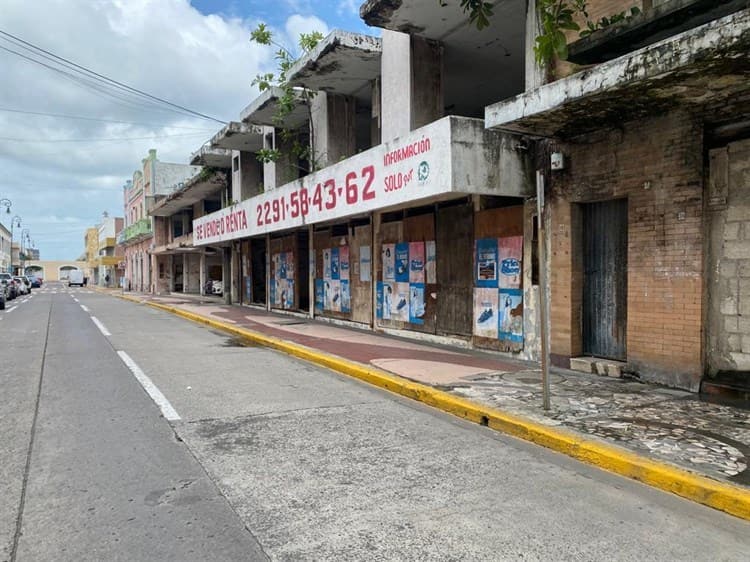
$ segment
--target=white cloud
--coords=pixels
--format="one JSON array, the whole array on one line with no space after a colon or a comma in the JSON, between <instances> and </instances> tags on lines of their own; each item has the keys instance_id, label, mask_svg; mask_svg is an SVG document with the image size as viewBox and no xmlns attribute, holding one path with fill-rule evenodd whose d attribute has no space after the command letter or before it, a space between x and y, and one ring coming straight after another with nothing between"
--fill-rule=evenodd
<instances>
[{"instance_id":1,"label":"white cloud","mask_svg":"<svg viewBox=\"0 0 750 562\"><path fill-rule=\"evenodd\" d=\"M328 27L324 21L315 16L304 16L296 14L288 18L285 25L285 30L290 43L296 48L298 44L299 36L304 33L308 34L315 31L319 31L324 36L328 35L329 31Z\"/></svg>"},{"instance_id":2,"label":"white cloud","mask_svg":"<svg viewBox=\"0 0 750 562\"><path fill-rule=\"evenodd\" d=\"M37 116L0 111L0 198L8 197L35 239L34 232L59 231L59 224L53 217L71 218L92 227L106 210L119 217L122 213L122 184L130 178L150 148L157 148L160 160L183 163L222 125L157 108L140 100L90 90L71 77L58 74L0 49L0 66L3 70L0 85L0 108L134 122L141 124L109 123ZM272 51L249 41L250 32L258 21L201 14L185 0L40 0L30 3L23 0L1 0L0 29L140 90L225 121L235 119L257 93L249 84L257 73L275 68ZM48 253L43 240L39 240L43 259L68 259L81 253L84 230L51 239ZM291 16L284 29L295 41L300 32L329 31L326 23L314 16ZM68 139L141 138L145 140L84 142L60 142ZM0 46L30 54L0 39Z\"/></svg>"}]
</instances>

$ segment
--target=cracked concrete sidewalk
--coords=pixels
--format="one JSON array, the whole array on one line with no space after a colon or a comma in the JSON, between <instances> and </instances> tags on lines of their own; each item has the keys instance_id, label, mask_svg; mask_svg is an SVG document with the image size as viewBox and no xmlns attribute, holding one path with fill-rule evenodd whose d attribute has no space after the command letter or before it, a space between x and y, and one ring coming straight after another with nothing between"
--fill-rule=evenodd
<instances>
[{"instance_id":1,"label":"cracked concrete sidewalk","mask_svg":"<svg viewBox=\"0 0 750 562\"><path fill-rule=\"evenodd\" d=\"M541 372L537 364L518 361L493 353L433 345L284 314L271 313L249 307L223 304L216 298L181 295L157 296L128 293L132 297L167 304L209 318L309 347L318 351L372 366L414 381L436 387L461 397L550 426L559 426L606 443L615 444L643 456L663 461L716 480L750 488L750 412L737 406L706 402L693 393L625 379L618 379L553 368L551 375L551 410L542 410Z\"/></svg>"}]
</instances>

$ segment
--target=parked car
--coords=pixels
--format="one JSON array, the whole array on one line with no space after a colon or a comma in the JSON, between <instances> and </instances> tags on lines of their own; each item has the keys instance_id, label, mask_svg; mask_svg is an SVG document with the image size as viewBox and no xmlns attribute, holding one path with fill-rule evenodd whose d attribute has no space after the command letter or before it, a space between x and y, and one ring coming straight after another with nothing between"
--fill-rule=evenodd
<instances>
[{"instance_id":1,"label":"parked car","mask_svg":"<svg viewBox=\"0 0 750 562\"><path fill-rule=\"evenodd\" d=\"M28 278L30 282L30 286L33 288L40 288L42 284L42 278L38 277L34 275L27 275L27 279Z\"/></svg>"},{"instance_id":2,"label":"parked car","mask_svg":"<svg viewBox=\"0 0 750 562\"><path fill-rule=\"evenodd\" d=\"M23 276L15 276L14 281L16 282L17 286L18 293L24 295L29 294L31 289L30 284L27 279Z\"/></svg>"},{"instance_id":3,"label":"parked car","mask_svg":"<svg viewBox=\"0 0 750 562\"><path fill-rule=\"evenodd\" d=\"M8 273L0 273L0 283L2 284L5 291L5 296L6 300L13 300L17 295L17 291L15 282L12 276Z\"/></svg>"}]
</instances>

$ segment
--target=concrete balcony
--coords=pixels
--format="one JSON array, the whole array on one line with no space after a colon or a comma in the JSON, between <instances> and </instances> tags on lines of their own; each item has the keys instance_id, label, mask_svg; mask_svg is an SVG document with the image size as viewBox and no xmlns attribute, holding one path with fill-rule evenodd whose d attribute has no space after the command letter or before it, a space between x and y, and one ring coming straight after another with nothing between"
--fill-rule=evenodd
<instances>
[{"instance_id":1,"label":"concrete balcony","mask_svg":"<svg viewBox=\"0 0 750 562\"><path fill-rule=\"evenodd\" d=\"M116 237L107 237L99 240L99 246L98 248L100 251L107 248L112 247L112 248L116 246Z\"/></svg>"},{"instance_id":2,"label":"concrete balcony","mask_svg":"<svg viewBox=\"0 0 750 562\"><path fill-rule=\"evenodd\" d=\"M370 149L300 179L193 221L194 244L198 246L296 228L319 223L339 221L377 211L387 211L464 197L473 194L524 198L532 193L531 167L514 136L486 130L482 120L450 116L441 119L401 137Z\"/></svg>"},{"instance_id":3,"label":"concrete balcony","mask_svg":"<svg viewBox=\"0 0 750 562\"><path fill-rule=\"evenodd\" d=\"M140 219L140 220L121 231L117 238L117 244L131 244L139 242L153 235L152 231L151 218L147 218Z\"/></svg>"},{"instance_id":4,"label":"concrete balcony","mask_svg":"<svg viewBox=\"0 0 750 562\"><path fill-rule=\"evenodd\" d=\"M193 233L191 232L174 239L166 244L157 246L153 249L152 254L157 255L165 255L181 253L194 253L198 249L193 246Z\"/></svg>"}]
</instances>

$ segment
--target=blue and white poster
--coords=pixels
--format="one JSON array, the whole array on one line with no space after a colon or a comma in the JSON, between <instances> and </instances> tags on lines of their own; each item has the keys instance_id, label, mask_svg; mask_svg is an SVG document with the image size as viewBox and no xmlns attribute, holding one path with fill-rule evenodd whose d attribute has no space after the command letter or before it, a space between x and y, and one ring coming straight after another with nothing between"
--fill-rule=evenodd
<instances>
[{"instance_id":1,"label":"blue and white poster","mask_svg":"<svg viewBox=\"0 0 750 562\"><path fill-rule=\"evenodd\" d=\"M499 288L517 289L521 288L521 264L523 248L523 236L516 236L514 237L507 237L499 239L499 251L500 267Z\"/></svg>"},{"instance_id":2,"label":"blue and white poster","mask_svg":"<svg viewBox=\"0 0 750 562\"><path fill-rule=\"evenodd\" d=\"M473 333L476 336L493 339L498 339L498 293L497 289L491 288L474 288Z\"/></svg>"},{"instance_id":3,"label":"blue and white poster","mask_svg":"<svg viewBox=\"0 0 750 562\"><path fill-rule=\"evenodd\" d=\"M484 288L494 288L498 287L498 241L495 237L476 240L476 286Z\"/></svg>"},{"instance_id":4,"label":"blue and white poster","mask_svg":"<svg viewBox=\"0 0 750 562\"><path fill-rule=\"evenodd\" d=\"M328 281L332 280L331 279L331 248L327 248L323 250L323 278Z\"/></svg>"},{"instance_id":5,"label":"blue and white poster","mask_svg":"<svg viewBox=\"0 0 750 562\"><path fill-rule=\"evenodd\" d=\"M400 243L395 245L395 280L400 283L409 283L409 243Z\"/></svg>"},{"instance_id":6,"label":"blue and white poster","mask_svg":"<svg viewBox=\"0 0 750 562\"><path fill-rule=\"evenodd\" d=\"M384 310L383 301L383 296L384 282L377 282L376 293L376 319L383 319L383 308Z\"/></svg>"},{"instance_id":7,"label":"blue and white poster","mask_svg":"<svg viewBox=\"0 0 750 562\"><path fill-rule=\"evenodd\" d=\"M279 266L278 272L277 279L287 279L287 254L283 252L279 254L278 263L278 268Z\"/></svg>"},{"instance_id":8,"label":"blue and white poster","mask_svg":"<svg viewBox=\"0 0 750 562\"><path fill-rule=\"evenodd\" d=\"M382 277L384 281L395 281L395 244L384 244L382 247Z\"/></svg>"},{"instance_id":9,"label":"blue and white poster","mask_svg":"<svg viewBox=\"0 0 750 562\"><path fill-rule=\"evenodd\" d=\"M397 320L405 323L409 323L409 306L410 290L409 283L396 283L395 285L394 296L391 305L391 316L393 320Z\"/></svg>"},{"instance_id":10,"label":"blue and white poster","mask_svg":"<svg viewBox=\"0 0 750 562\"><path fill-rule=\"evenodd\" d=\"M324 308L324 285L325 281L322 279L315 279L315 312L323 312Z\"/></svg>"},{"instance_id":11,"label":"blue and white poster","mask_svg":"<svg viewBox=\"0 0 750 562\"><path fill-rule=\"evenodd\" d=\"M409 322L413 324L424 324L425 306L425 292L424 283L411 283L410 286L409 311Z\"/></svg>"},{"instance_id":12,"label":"blue and white poster","mask_svg":"<svg viewBox=\"0 0 750 562\"><path fill-rule=\"evenodd\" d=\"M349 313L351 310L350 281L346 280L341 280L341 313Z\"/></svg>"},{"instance_id":13,"label":"blue and white poster","mask_svg":"<svg viewBox=\"0 0 750 562\"><path fill-rule=\"evenodd\" d=\"M386 320L391 320L394 306L395 292L395 283L384 282L382 285L382 318Z\"/></svg>"},{"instance_id":14,"label":"blue and white poster","mask_svg":"<svg viewBox=\"0 0 750 562\"><path fill-rule=\"evenodd\" d=\"M339 280L340 278L339 248L337 247L331 249L330 267L332 280Z\"/></svg>"},{"instance_id":15,"label":"blue and white poster","mask_svg":"<svg viewBox=\"0 0 750 562\"><path fill-rule=\"evenodd\" d=\"M514 342L523 343L523 293L521 289L499 289L499 306L498 323L499 339Z\"/></svg>"}]
</instances>

